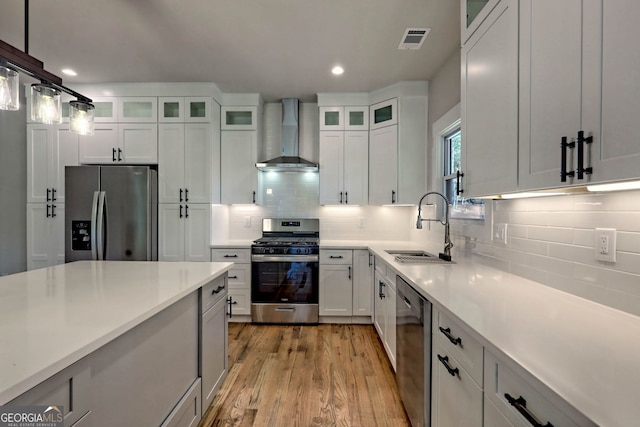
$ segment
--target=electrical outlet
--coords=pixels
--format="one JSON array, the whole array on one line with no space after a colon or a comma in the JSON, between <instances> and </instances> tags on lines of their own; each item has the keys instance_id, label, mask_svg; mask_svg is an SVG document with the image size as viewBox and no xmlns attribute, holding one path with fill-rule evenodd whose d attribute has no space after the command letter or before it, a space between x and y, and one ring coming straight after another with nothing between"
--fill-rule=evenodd
<instances>
[{"instance_id":1,"label":"electrical outlet","mask_svg":"<svg viewBox=\"0 0 640 427\"><path fill-rule=\"evenodd\" d=\"M359 217L358 220L358 227L361 228L365 228L366 224L366 219L363 217Z\"/></svg>"},{"instance_id":2,"label":"electrical outlet","mask_svg":"<svg viewBox=\"0 0 640 427\"><path fill-rule=\"evenodd\" d=\"M616 229L602 228L596 228L595 233L594 251L596 260L611 262L616 262Z\"/></svg>"},{"instance_id":3,"label":"electrical outlet","mask_svg":"<svg viewBox=\"0 0 640 427\"><path fill-rule=\"evenodd\" d=\"M250 228L251 226L251 216L244 216L244 227L246 228Z\"/></svg>"},{"instance_id":4,"label":"electrical outlet","mask_svg":"<svg viewBox=\"0 0 640 427\"><path fill-rule=\"evenodd\" d=\"M497 223L493 225L493 231L492 240L497 243L504 244L502 245L507 245L508 240L507 239L507 224L505 223Z\"/></svg>"}]
</instances>

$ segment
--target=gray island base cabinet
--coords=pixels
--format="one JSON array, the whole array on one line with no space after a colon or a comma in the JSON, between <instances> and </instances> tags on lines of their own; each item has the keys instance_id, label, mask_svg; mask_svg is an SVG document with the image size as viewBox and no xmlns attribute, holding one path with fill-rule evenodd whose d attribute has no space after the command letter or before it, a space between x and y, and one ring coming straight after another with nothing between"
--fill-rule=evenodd
<instances>
[{"instance_id":1,"label":"gray island base cabinet","mask_svg":"<svg viewBox=\"0 0 640 427\"><path fill-rule=\"evenodd\" d=\"M6 405L64 405L66 426L80 427L145 426L197 426L207 405L211 402L227 373L227 321L226 312L227 272L197 288L146 320L11 401Z\"/></svg>"}]
</instances>

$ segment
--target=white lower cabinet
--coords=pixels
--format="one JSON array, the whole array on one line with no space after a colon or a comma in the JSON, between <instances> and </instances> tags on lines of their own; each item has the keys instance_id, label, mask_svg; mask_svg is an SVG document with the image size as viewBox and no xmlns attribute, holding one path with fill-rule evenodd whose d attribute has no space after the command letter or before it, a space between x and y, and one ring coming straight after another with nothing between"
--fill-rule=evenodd
<instances>
[{"instance_id":1,"label":"white lower cabinet","mask_svg":"<svg viewBox=\"0 0 640 427\"><path fill-rule=\"evenodd\" d=\"M158 211L158 257L160 261L193 261L210 262L210 212L211 208L209 204L159 204Z\"/></svg>"},{"instance_id":2,"label":"white lower cabinet","mask_svg":"<svg viewBox=\"0 0 640 427\"><path fill-rule=\"evenodd\" d=\"M199 377L167 418L161 425L161 427L194 427L198 426L202 416L201 381Z\"/></svg>"},{"instance_id":3,"label":"white lower cabinet","mask_svg":"<svg viewBox=\"0 0 640 427\"><path fill-rule=\"evenodd\" d=\"M447 348L439 337L434 337L432 344L432 425L436 426L457 427L483 427L483 392L481 388Z\"/></svg>"},{"instance_id":4,"label":"white lower cabinet","mask_svg":"<svg viewBox=\"0 0 640 427\"><path fill-rule=\"evenodd\" d=\"M484 375L485 379L485 400L494 405L489 411L485 411L485 426L502 425L517 427L529 427L533 425L561 427L595 427L596 425L581 414L519 366L513 362L487 351L485 357ZM500 423L491 424L496 417Z\"/></svg>"},{"instance_id":5,"label":"white lower cabinet","mask_svg":"<svg viewBox=\"0 0 640 427\"><path fill-rule=\"evenodd\" d=\"M229 270L228 275L229 321L233 322L250 320L251 310L251 276L250 249L228 247L230 248L217 248L211 250L211 262L233 262L234 266Z\"/></svg>"},{"instance_id":6,"label":"white lower cabinet","mask_svg":"<svg viewBox=\"0 0 640 427\"><path fill-rule=\"evenodd\" d=\"M371 322L371 318L373 311L373 296L372 277L373 255L367 250L353 250L353 300L352 313L354 317L359 316L364 316L368 318L367 323Z\"/></svg>"},{"instance_id":7,"label":"white lower cabinet","mask_svg":"<svg viewBox=\"0 0 640 427\"><path fill-rule=\"evenodd\" d=\"M396 369L396 301L395 272L389 268L389 272L387 273L387 266L376 258L375 262L374 285L374 325L378 333L394 370ZM392 275L393 279L389 278L386 274Z\"/></svg>"},{"instance_id":8,"label":"white lower cabinet","mask_svg":"<svg viewBox=\"0 0 640 427\"><path fill-rule=\"evenodd\" d=\"M319 316L352 316L353 298L353 268L352 264L353 250L320 250L320 256L319 279Z\"/></svg>"},{"instance_id":9,"label":"white lower cabinet","mask_svg":"<svg viewBox=\"0 0 640 427\"><path fill-rule=\"evenodd\" d=\"M30 270L51 266L64 263L65 259L64 234L64 205L60 204L46 203L27 203L27 269Z\"/></svg>"},{"instance_id":10,"label":"white lower cabinet","mask_svg":"<svg viewBox=\"0 0 640 427\"><path fill-rule=\"evenodd\" d=\"M227 304L227 277L221 277L202 287L202 302L201 335L200 374L202 381L202 399L203 413L208 408L221 385L227 373L227 352L228 328L226 308Z\"/></svg>"}]
</instances>

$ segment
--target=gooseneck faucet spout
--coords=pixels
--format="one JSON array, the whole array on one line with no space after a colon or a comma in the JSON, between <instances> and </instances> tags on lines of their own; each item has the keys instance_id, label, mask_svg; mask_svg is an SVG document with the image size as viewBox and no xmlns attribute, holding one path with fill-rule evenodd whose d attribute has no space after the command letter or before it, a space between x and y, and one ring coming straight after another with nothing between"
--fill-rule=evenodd
<instances>
[{"instance_id":1,"label":"gooseneck faucet spout","mask_svg":"<svg viewBox=\"0 0 640 427\"><path fill-rule=\"evenodd\" d=\"M433 191L424 194L420 199L418 205L418 213L416 225L416 229L422 229L422 221L437 221L445 226L444 245L444 252L439 254L440 258L451 262L451 249L453 244L450 238L449 211L449 199L441 193ZM435 219L423 219L421 216L421 208L423 200L430 195L438 195L445 201L445 217L439 220Z\"/></svg>"}]
</instances>

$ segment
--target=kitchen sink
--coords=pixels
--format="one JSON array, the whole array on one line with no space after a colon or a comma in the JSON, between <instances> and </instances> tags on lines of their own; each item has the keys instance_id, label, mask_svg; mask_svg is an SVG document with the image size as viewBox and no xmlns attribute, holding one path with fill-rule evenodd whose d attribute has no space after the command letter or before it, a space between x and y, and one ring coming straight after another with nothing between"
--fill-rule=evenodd
<instances>
[{"instance_id":1,"label":"kitchen sink","mask_svg":"<svg viewBox=\"0 0 640 427\"><path fill-rule=\"evenodd\" d=\"M394 255L396 262L407 264L430 263L443 263L448 264L453 262L442 259L439 257L425 251L417 250L387 250L385 251L391 255Z\"/></svg>"}]
</instances>

